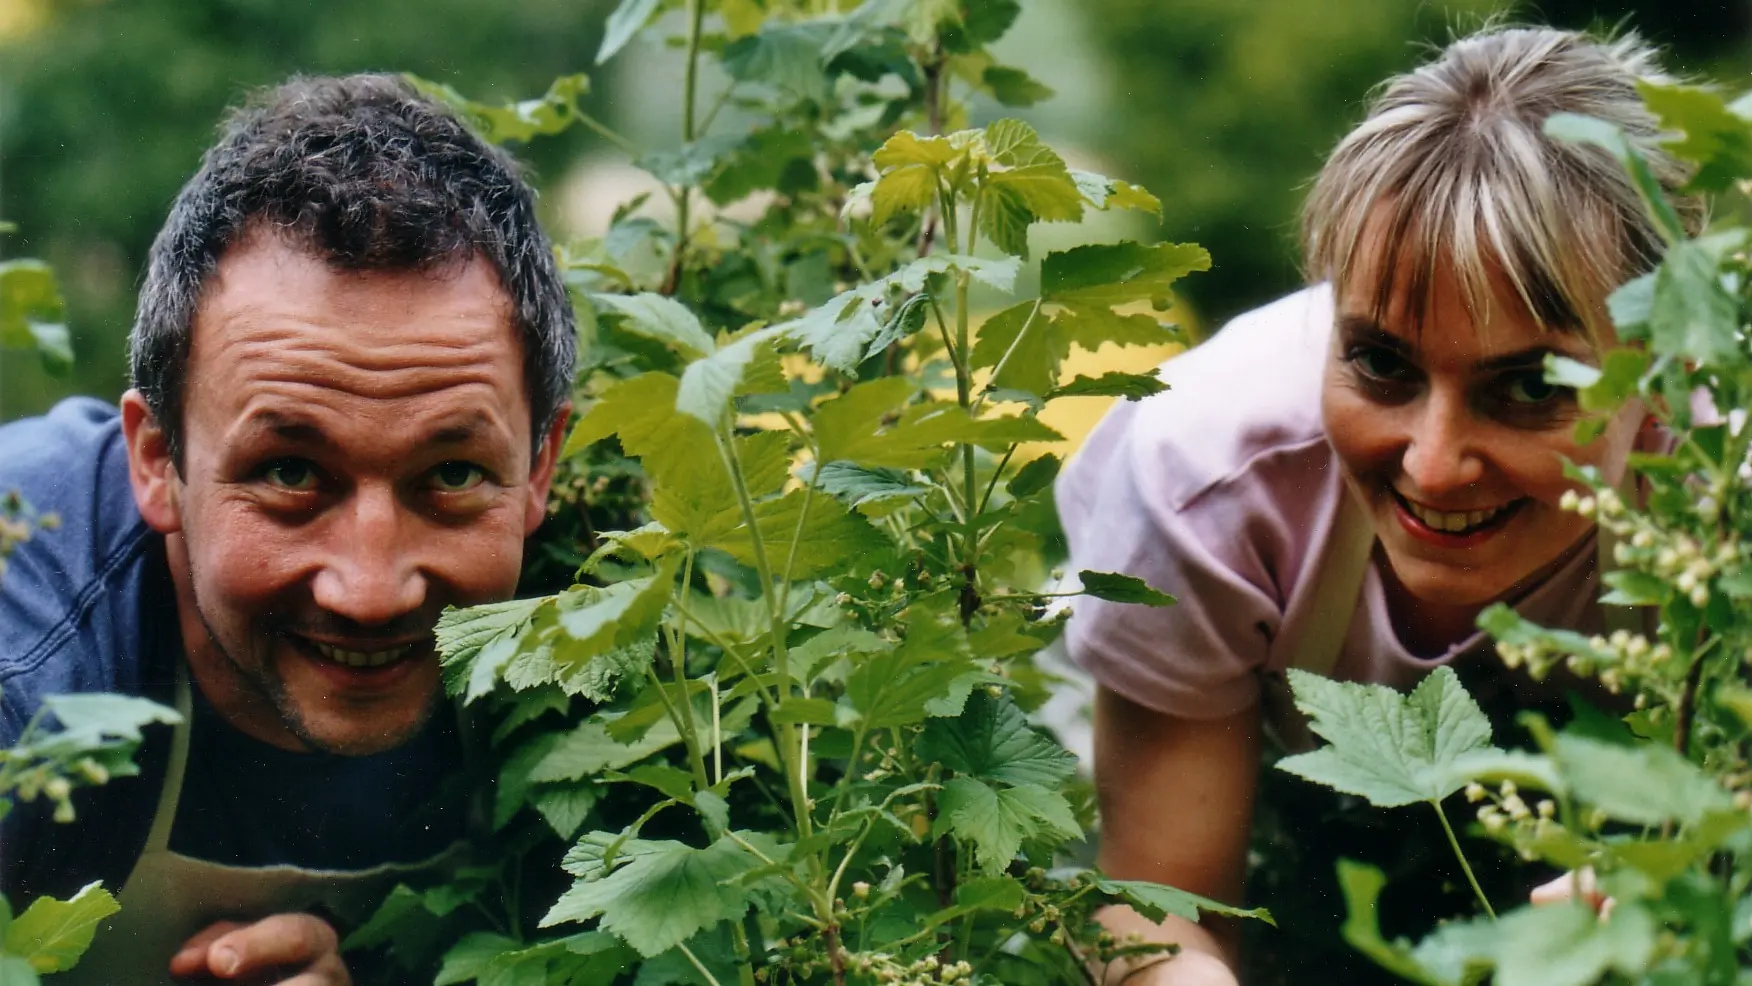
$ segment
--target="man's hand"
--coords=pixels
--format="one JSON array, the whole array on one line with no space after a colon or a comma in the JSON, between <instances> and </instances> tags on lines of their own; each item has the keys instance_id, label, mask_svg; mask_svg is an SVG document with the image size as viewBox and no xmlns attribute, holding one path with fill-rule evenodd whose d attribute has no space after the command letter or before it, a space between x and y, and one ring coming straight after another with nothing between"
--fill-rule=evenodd
<instances>
[{"instance_id":1,"label":"man's hand","mask_svg":"<svg viewBox=\"0 0 1752 986\"><path fill-rule=\"evenodd\" d=\"M276 914L255 923L217 922L191 938L170 961L170 973L177 978L215 977L222 980L283 986L351 986L351 978L339 955L338 936L328 923L308 913Z\"/></svg>"}]
</instances>

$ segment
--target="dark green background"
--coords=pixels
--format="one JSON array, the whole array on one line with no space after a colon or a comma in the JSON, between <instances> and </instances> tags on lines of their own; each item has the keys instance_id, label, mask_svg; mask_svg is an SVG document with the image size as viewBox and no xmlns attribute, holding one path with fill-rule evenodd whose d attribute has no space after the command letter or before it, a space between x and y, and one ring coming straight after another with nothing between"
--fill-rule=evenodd
<instances>
[{"instance_id":1,"label":"dark green background","mask_svg":"<svg viewBox=\"0 0 1752 986\"><path fill-rule=\"evenodd\" d=\"M125 384L124 341L144 253L175 191L195 166L225 106L247 89L295 73L397 68L447 82L479 99L535 96L555 74L592 70L597 85L589 109L636 137L661 142L676 99L672 57L654 45L635 45L602 70L591 65L610 0L0 0L0 215L20 223L22 234L0 240L0 257L36 255L54 262L63 277L78 363L72 380L49 379L28 353L0 352L0 420L34 412L72 391L113 398ZM1025 0L1024 14L1003 55L1063 92L1060 100L1023 112L1059 144L1076 148L1116 174L1144 182L1166 203L1162 236L1209 246L1216 265L1188 286L1207 324L1295 285L1294 217L1301 189L1330 145L1357 118L1368 87L1504 5L1490 0ZM1674 67L1743 88L1749 59L1749 5L1743 0L1550 0L1512 8L1514 17L1572 26L1627 24L1671 48ZM543 184L550 185L602 144L582 130L524 149Z\"/></svg>"}]
</instances>

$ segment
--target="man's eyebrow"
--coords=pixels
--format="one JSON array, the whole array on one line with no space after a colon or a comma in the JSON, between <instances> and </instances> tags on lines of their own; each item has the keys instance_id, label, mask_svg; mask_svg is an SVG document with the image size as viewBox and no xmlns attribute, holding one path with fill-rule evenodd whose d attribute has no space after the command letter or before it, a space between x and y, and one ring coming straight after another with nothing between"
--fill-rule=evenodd
<instances>
[{"instance_id":1,"label":"man's eyebrow","mask_svg":"<svg viewBox=\"0 0 1752 986\"><path fill-rule=\"evenodd\" d=\"M476 438L482 430L490 428L492 422L488 415L476 411L459 420L444 424L430 432L423 441L427 444L464 444Z\"/></svg>"},{"instance_id":2,"label":"man's eyebrow","mask_svg":"<svg viewBox=\"0 0 1752 986\"><path fill-rule=\"evenodd\" d=\"M252 427L265 428L278 437L287 441L302 444L324 446L331 444L329 437L315 424L302 418L271 410L264 410L253 415L250 423Z\"/></svg>"}]
</instances>

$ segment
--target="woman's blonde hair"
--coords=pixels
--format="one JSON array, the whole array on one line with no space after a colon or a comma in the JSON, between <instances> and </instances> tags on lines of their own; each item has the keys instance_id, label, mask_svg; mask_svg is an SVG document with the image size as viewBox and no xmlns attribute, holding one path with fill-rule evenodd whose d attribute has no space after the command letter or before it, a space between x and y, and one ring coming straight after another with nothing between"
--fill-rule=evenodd
<instances>
[{"instance_id":1,"label":"woman's blonde hair","mask_svg":"<svg viewBox=\"0 0 1752 986\"><path fill-rule=\"evenodd\" d=\"M1449 264L1464 300L1482 325L1498 277L1542 326L1596 335L1599 300L1616 285L1652 267L1661 252L1660 236L1622 165L1601 148L1546 137L1542 126L1553 113L1566 112L1598 118L1621 128L1646 157L1662 186L1676 190L1686 180L1683 166L1657 146L1658 124L1644 107L1635 86L1637 80L1664 81L1653 50L1632 34L1605 41L1557 29L1493 27L1451 43L1433 62L1387 80L1376 90L1367 118L1337 145L1314 183L1303 212L1303 252L1307 276L1345 288L1364 262L1376 272L1372 292L1374 318L1384 318L1396 293L1420 302L1407 308L1421 324L1438 263ZM1701 208L1682 201L1680 212L1695 224Z\"/></svg>"}]
</instances>

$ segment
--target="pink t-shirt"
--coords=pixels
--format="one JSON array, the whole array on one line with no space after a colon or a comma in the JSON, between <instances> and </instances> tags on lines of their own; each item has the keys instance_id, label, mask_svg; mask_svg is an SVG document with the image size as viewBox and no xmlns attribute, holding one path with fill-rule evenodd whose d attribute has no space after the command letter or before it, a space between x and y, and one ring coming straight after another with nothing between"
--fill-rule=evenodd
<instances>
[{"instance_id":1,"label":"pink t-shirt","mask_svg":"<svg viewBox=\"0 0 1752 986\"><path fill-rule=\"evenodd\" d=\"M1071 553L1070 568L1127 573L1179 598L1178 605L1158 608L1079 597L1065 635L1071 656L1101 684L1130 700L1176 717L1206 719L1240 712L1259 701L1261 673L1283 670L1312 616L1316 570L1346 492L1320 414L1320 387L1334 315L1329 288L1309 288L1237 318L1205 344L1164 364L1160 373L1171 389L1143 401L1117 403L1068 464L1055 490ZM1481 632L1439 655L1416 657L1403 646L1388 617L1378 551L1365 579L1333 676L1405 687L1439 664L1491 647ZM1597 633L1603 627L1594 575L1593 537L1551 575L1516 602L1516 610L1539 623Z\"/></svg>"}]
</instances>

